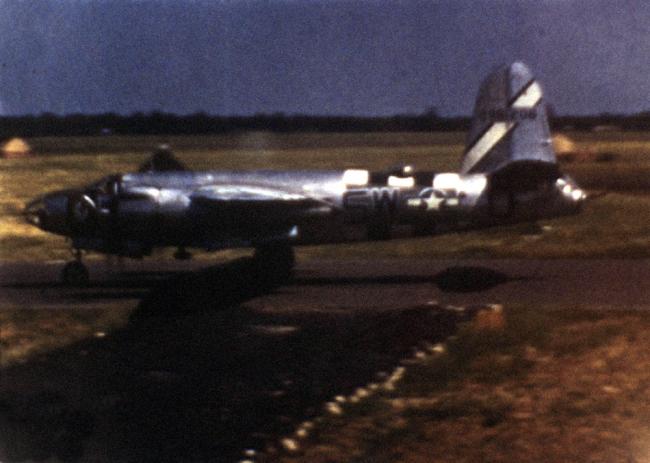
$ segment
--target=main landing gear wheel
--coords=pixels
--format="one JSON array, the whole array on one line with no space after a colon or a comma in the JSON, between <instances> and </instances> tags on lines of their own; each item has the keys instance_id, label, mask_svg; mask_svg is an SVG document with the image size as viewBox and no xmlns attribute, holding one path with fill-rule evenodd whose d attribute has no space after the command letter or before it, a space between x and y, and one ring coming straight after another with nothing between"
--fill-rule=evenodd
<instances>
[{"instance_id":1,"label":"main landing gear wheel","mask_svg":"<svg viewBox=\"0 0 650 463\"><path fill-rule=\"evenodd\" d=\"M89 272L86 266L79 260L69 261L71 262L66 263L62 270L61 275L62 281L66 284L72 286L81 286L87 284L89 280Z\"/></svg>"}]
</instances>

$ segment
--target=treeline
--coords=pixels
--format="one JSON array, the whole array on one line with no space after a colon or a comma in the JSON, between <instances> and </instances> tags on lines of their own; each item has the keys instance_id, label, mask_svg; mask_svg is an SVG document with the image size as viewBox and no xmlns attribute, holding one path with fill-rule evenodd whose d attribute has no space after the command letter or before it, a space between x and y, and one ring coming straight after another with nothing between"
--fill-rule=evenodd
<instances>
[{"instance_id":1,"label":"treeline","mask_svg":"<svg viewBox=\"0 0 650 463\"><path fill-rule=\"evenodd\" d=\"M15 117L0 117L0 138L11 136L33 137L50 136L88 136L113 134L132 135L177 134L213 134L255 130L279 132L365 132L388 131L446 131L463 130L468 127L468 118L443 118L423 116L366 117L328 116L289 116L278 114L243 117L228 117L199 114L181 116L165 113L138 114L123 116L114 114L57 116L48 114L37 116Z\"/></svg>"},{"instance_id":2,"label":"treeline","mask_svg":"<svg viewBox=\"0 0 650 463\"><path fill-rule=\"evenodd\" d=\"M446 118L431 114L384 117L314 116L274 114L243 117L232 117L214 116L202 113L184 116L156 112L147 114L138 113L128 116L113 114L60 116L48 114L36 116L0 117L0 139L14 136L29 137L56 136L94 136L114 134L129 135L178 134L213 134L254 130L280 132L375 132L408 131L417 132L466 130L471 122L469 117ZM629 130L650 130L650 111L634 115L562 116L550 119L554 129L592 130L599 127L608 127Z\"/></svg>"}]
</instances>

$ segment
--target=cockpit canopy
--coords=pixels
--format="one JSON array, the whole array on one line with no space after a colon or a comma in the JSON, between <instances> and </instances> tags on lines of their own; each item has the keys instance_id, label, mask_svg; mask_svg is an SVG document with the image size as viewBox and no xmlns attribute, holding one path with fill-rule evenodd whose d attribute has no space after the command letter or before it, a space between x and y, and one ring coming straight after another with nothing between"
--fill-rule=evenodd
<instances>
[{"instance_id":1,"label":"cockpit canopy","mask_svg":"<svg viewBox=\"0 0 650 463\"><path fill-rule=\"evenodd\" d=\"M92 197L96 197L98 195L116 195L119 193L121 184L121 174L113 174L108 176L104 177L88 186L86 189L87 194L91 195Z\"/></svg>"}]
</instances>

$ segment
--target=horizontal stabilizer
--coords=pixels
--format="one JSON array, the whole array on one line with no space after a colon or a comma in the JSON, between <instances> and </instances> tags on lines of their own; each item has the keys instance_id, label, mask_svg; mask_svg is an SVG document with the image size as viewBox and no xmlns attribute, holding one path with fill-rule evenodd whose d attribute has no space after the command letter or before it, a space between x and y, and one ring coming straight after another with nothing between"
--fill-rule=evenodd
<instances>
[{"instance_id":1,"label":"horizontal stabilizer","mask_svg":"<svg viewBox=\"0 0 650 463\"><path fill-rule=\"evenodd\" d=\"M514 164L555 165L556 160L552 145L544 98L541 87L528 68L519 61L511 65L499 68L486 78L479 90L465 152L462 159L460 174L483 173L493 173Z\"/></svg>"}]
</instances>

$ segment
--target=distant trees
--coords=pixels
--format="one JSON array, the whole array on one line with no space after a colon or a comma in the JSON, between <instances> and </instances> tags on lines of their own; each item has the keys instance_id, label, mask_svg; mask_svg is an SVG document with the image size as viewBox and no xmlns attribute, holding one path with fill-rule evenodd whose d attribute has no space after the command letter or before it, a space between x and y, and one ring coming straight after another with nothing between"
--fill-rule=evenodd
<instances>
[{"instance_id":1,"label":"distant trees","mask_svg":"<svg viewBox=\"0 0 650 463\"><path fill-rule=\"evenodd\" d=\"M0 117L0 139L15 136L29 137L48 136L98 136L111 134L211 134L250 130L285 132L315 131L328 132L416 131L447 130L462 130L467 128L468 118L439 118L434 108L430 108L426 113L419 115L401 115L389 117L317 116L299 115L288 115L281 113L226 117L199 113L183 116L163 112L137 113L127 116L110 113L98 115L85 115L75 114L62 116L46 113L38 116Z\"/></svg>"},{"instance_id":2,"label":"distant trees","mask_svg":"<svg viewBox=\"0 0 650 463\"><path fill-rule=\"evenodd\" d=\"M25 137L54 136L100 136L110 134L134 135L139 134L213 134L252 130L282 132L353 132L408 131L414 132L467 130L471 119L467 117L441 117L436 106L430 106L420 114L414 115L408 114L382 117L286 115L282 113L258 114L251 116L216 116L201 112L182 116L163 112L137 113L127 116L110 113L95 115L74 114L63 116L47 113L36 116L0 117L0 140L16 136ZM591 130L599 126L619 127L625 130L650 130L650 112L644 112L633 115L602 114L593 116L556 116L551 108L551 123L554 130L569 127L576 130Z\"/></svg>"}]
</instances>

